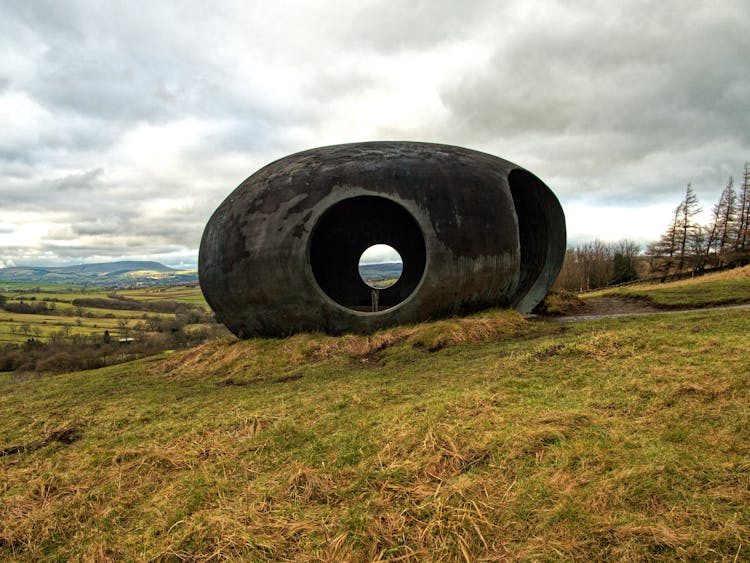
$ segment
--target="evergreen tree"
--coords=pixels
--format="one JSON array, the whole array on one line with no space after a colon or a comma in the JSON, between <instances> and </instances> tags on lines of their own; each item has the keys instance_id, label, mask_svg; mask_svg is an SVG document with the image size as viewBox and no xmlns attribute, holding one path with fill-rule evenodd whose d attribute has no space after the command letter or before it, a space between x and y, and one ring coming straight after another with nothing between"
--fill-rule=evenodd
<instances>
[{"instance_id":1,"label":"evergreen tree","mask_svg":"<svg viewBox=\"0 0 750 563\"><path fill-rule=\"evenodd\" d=\"M631 240L627 239L623 239L612 244L613 252L613 267L612 284L624 283L638 279L637 271L635 266L636 258L640 252L641 248L638 244Z\"/></svg>"},{"instance_id":2,"label":"evergreen tree","mask_svg":"<svg viewBox=\"0 0 750 563\"><path fill-rule=\"evenodd\" d=\"M620 252L615 252L613 259L613 278L612 283L617 284L624 283L636 280L638 276L635 267L634 262L632 258Z\"/></svg>"}]
</instances>

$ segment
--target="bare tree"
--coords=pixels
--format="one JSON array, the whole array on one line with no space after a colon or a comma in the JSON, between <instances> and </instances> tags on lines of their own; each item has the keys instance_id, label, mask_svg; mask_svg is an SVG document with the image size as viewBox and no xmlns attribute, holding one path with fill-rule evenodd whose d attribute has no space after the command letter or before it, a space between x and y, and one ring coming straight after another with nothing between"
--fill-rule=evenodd
<instances>
[{"instance_id":1,"label":"bare tree","mask_svg":"<svg viewBox=\"0 0 750 563\"><path fill-rule=\"evenodd\" d=\"M572 291L579 291L593 289L624 281L628 281L637 277L635 270L635 260L640 251L640 247L634 242L626 239L613 243L597 240L567 249L563 265L555 283L555 287ZM618 275L622 277L628 279L618 279Z\"/></svg>"},{"instance_id":2,"label":"bare tree","mask_svg":"<svg viewBox=\"0 0 750 563\"><path fill-rule=\"evenodd\" d=\"M146 324L149 330L153 332L159 331L159 332L163 330L162 323L162 319L157 315L150 315L146 317Z\"/></svg>"},{"instance_id":3,"label":"bare tree","mask_svg":"<svg viewBox=\"0 0 750 563\"><path fill-rule=\"evenodd\" d=\"M694 217L703 210L690 182L687 185L685 196L680 206L682 212L679 219L679 231L678 236L679 246L677 271L681 272L685 266L686 258L690 256L689 250L697 246L693 238L699 236L701 228L699 224L694 221Z\"/></svg>"},{"instance_id":4,"label":"bare tree","mask_svg":"<svg viewBox=\"0 0 750 563\"><path fill-rule=\"evenodd\" d=\"M647 251L651 257L651 265L652 271L662 274L662 281L664 281L669 274L674 262L674 258L677 252L678 246L678 239L680 231L680 219L683 213L681 202L673 211L673 216L669 226L666 232L662 234L658 240L650 244Z\"/></svg>"},{"instance_id":5,"label":"bare tree","mask_svg":"<svg viewBox=\"0 0 750 563\"><path fill-rule=\"evenodd\" d=\"M130 331L130 327L127 320L122 318L117 321L118 334L119 334L121 338L128 339Z\"/></svg>"},{"instance_id":6,"label":"bare tree","mask_svg":"<svg viewBox=\"0 0 750 563\"><path fill-rule=\"evenodd\" d=\"M742 184L739 193L735 190L734 179L730 177L717 202L713 207L709 224L705 227L698 224L695 218L702 210L691 184L687 185L685 196L673 212L672 220L666 232L656 241L649 245L647 251L650 256L652 271L662 273L662 281L673 271L679 274L689 267L695 272L710 267L720 267L750 261L750 165L746 162L744 167Z\"/></svg>"},{"instance_id":7,"label":"bare tree","mask_svg":"<svg viewBox=\"0 0 750 563\"><path fill-rule=\"evenodd\" d=\"M554 284L554 288L576 291L582 289L580 279L579 268L576 262L576 252L574 248L568 247L564 259L563 264Z\"/></svg>"},{"instance_id":8,"label":"bare tree","mask_svg":"<svg viewBox=\"0 0 750 563\"><path fill-rule=\"evenodd\" d=\"M737 217L736 221L734 247L741 263L746 262L748 253L750 250L750 167L746 161L744 168L742 186L740 189L738 206L736 212Z\"/></svg>"},{"instance_id":9,"label":"bare tree","mask_svg":"<svg viewBox=\"0 0 750 563\"><path fill-rule=\"evenodd\" d=\"M691 268L694 274L704 269L706 261L708 233L706 228L700 225L696 225L694 229L690 233L687 244L686 252L687 258L691 263Z\"/></svg>"},{"instance_id":10,"label":"bare tree","mask_svg":"<svg viewBox=\"0 0 750 563\"><path fill-rule=\"evenodd\" d=\"M732 260L732 254L734 250L733 237L736 230L736 196L733 179L731 176L727 185L721 193L719 200L714 206L712 210L711 222L705 230L705 243L699 269L703 269L708 262L714 267L720 267L725 263Z\"/></svg>"},{"instance_id":11,"label":"bare tree","mask_svg":"<svg viewBox=\"0 0 750 563\"><path fill-rule=\"evenodd\" d=\"M734 188L733 178L730 177L729 182L722 192L720 199L717 205L720 218L718 245L717 251L719 258L719 264L720 266L725 254L730 248L730 240L735 227L736 215L736 194Z\"/></svg>"}]
</instances>

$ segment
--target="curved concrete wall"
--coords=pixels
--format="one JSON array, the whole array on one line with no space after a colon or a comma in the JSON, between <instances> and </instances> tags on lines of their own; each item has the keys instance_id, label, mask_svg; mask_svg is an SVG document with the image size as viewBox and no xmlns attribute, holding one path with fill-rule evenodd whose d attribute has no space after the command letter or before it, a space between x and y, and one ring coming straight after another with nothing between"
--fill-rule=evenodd
<instances>
[{"instance_id":1,"label":"curved concrete wall","mask_svg":"<svg viewBox=\"0 0 750 563\"><path fill-rule=\"evenodd\" d=\"M397 323L421 321L496 306L511 306L528 313L545 295L560 269L565 250L565 225L563 212L553 193L539 179L514 164L491 155L453 146L408 142L370 142L318 148L294 154L267 165L244 181L217 209L206 226L200 246L199 273L203 294L221 322L241 338L256 335L278 336L310 330L366 332ZM405 268L397 284L380 292L381 312L366 312L371 291L356 272L360 254L375 243L389 244L401 254Z\"/></svg>"}]
</instances>

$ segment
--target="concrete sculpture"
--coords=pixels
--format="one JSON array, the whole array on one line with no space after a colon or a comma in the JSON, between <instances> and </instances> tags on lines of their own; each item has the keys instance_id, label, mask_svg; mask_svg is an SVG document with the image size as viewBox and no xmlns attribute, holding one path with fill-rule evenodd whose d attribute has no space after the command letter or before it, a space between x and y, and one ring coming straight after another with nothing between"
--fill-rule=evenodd
<instances>
[{"instance_id":1,"label":"concrete sculpture","mask_svg":"<svg viewBox=\"0 0 750 563\"><path fill-rule=\"evenodd\" d=\"M216 210L204 230L199 253L199 276L203 294L221 322L238 337L279 336L301 331L322 330L330 333L367 332L398 323L416 322L498 306L529 312L543 299L560 270L567 245L564 212L551 190L534 175L512 163L488 154L453 146L412 142L368 142L315 148L271 162L244 181ZM369 312L373 292L358 275L358 260L364 250L375 244L388 244L403 257L403 273L396 284L379 292L380 312Z\"/></svg>"}]
</instances>

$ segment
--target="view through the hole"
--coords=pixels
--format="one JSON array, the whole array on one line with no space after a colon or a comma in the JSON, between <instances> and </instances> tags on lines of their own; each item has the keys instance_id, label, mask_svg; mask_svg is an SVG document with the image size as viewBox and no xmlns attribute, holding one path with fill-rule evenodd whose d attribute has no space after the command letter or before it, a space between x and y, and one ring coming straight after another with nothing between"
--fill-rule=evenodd
<instances>
[{"instance_id":1,"label":"view through the hole","mask_svg":"<svg viewBox=\"0 0 750 563\"><path fill-rule=\"evenodd\" d=\"M397 282L401 275L403 270L403 261L400 255L393 247L383 244L376 244L366 249L361 256L359 260L358 267L360 276L367 285L374 289L384 289L392 286Z\"/></svg>"}]
</instances>

